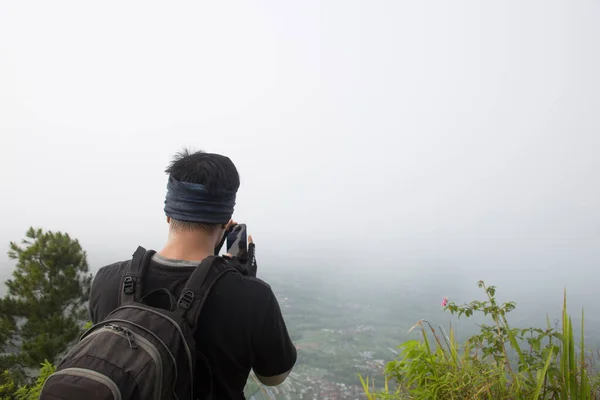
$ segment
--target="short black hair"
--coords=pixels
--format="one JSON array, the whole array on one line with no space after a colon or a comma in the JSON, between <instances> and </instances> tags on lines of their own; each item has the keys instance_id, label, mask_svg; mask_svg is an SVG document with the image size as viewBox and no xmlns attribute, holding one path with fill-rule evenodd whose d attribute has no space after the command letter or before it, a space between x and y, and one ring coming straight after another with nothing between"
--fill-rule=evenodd
<instances>
[{"instance_id":1,"label":"short black hair","mask_svg":"<svg viewBox=\"0 0 600 400\"><path fill-rule=\"evenodd\" d=\"M228 157L218 154L201 151L194 151L184 148L183 150L175 154L165 172L178 181L200 184L204 185L209 193L224 190L231 192L237 192L240 185L240 180L238 172L234 164ZM171 229L195 230L200 229L213 233L220 224L211 224L194 222L182 221L171 219Z\"/></svg>"}]
</instances>

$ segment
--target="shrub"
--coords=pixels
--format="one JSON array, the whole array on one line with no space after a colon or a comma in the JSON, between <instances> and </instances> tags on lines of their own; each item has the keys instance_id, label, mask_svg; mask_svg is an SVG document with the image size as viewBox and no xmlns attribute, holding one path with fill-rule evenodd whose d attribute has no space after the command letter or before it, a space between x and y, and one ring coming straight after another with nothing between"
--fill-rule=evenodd
<instances>
[{"instance_id":1,"label":"shrub","mask_svg":"<svg viewBox=\"0 0 600 400\"><path fill-rule=\"evenodd\" d=\"M479 333L472 336L461 347L456 341L451 325L448 336L441 327L439 332L426 320L419 321L410 329L419 328L423 339L408 341L400 346L399 358L387 364L384 390L377 391L372 383L360 377L367 399L561 399L597 399L599 394L599 375L592 372L592 365L595 359L585 348L584 335L584 316L582 311L581 337L578 350L576 350L571 319L567 312L565 291L562 314L562 325L560 331L551 327L548 320L546 328L514 328L509 325L506 315L515 309L515 302L498 304L495 295L496 290L494 286L487 287L482 280L478 284L484 291L488 300L461 305L446 303L444 308L452 314L469 317L478 312L491 317L493 324L481 324Z\"/></svg>"},{"instance_id":2,"label":"shrub","mask_svg":"<svg viewBox=\"0 0 600 400\"><path fill-rule=\"evenodd\" d=\"M38 400L42 387L46 379L55 371L55 367L50 362L46 360L41 366L40 374L39 375L34 383L30 385L23 385L18 387L13 380L8 371L4 371L4 384L0 385L0 400Z\"/></svg>"}]
</instances>

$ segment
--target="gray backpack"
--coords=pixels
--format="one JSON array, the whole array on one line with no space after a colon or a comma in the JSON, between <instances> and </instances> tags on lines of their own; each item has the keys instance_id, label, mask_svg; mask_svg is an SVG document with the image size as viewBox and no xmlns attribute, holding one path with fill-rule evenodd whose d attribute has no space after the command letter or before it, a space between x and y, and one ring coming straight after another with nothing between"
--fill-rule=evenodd
<instances>
[{"instance_id":1,"label":"gray backpack","mask_svg":"<svg viewBox=\"0 0 600 400\"><path fill-rule=\"evenodd\" d=\"M178 299L166 289L159 289L144 295L144 277L154 252L139 247L126 267L122 281L120 305L102 321L87 330L59 363L56 371L44 382L39 399L44 400L194 400L198 389L194 387L194 374L197 354L194 334L199 316L206 299L215 282L225 274L238 271L221 257L211 256L204 260L191 275Z\"/></svg>"}]
</instances>

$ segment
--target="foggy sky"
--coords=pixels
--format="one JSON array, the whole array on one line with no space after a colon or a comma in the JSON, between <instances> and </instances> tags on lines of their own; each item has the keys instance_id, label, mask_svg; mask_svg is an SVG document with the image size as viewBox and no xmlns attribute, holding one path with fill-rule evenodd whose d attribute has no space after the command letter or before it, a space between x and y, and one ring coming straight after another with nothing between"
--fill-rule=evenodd
<instances>
[{"instance_id":1,"label":"foggy sky","mask_svg":"<svg viewBox=\"0 0 600 400\"><path fill-rule=\"evenodd\" d=\"M185 146L228 155L238 167L242 182L234 219L247 224L266 260L326 260L371 274L394 269L409 280L418 264L429 274L475 273L469 285L481 278L527 281L541 275L559 289L566 285L592 291L600 258L600 114L600 2L585 1L512 1L496 2L345 1L259 2L160 2L0 1L0 222L0 251L5 255L9 240L19 240L30 226L65 231L81 241L95 270L103 263L128 258L137 245L159 249L168 232L163 210L167 178L163 171L174 153Z\"/></svg>"}]
</instances>

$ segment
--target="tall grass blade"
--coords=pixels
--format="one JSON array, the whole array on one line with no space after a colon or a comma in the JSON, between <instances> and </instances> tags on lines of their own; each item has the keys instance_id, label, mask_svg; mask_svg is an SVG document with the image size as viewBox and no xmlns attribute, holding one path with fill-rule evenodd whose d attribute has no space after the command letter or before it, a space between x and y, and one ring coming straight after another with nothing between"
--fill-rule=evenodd
<instances>
[{"instance_id":1,"label":"tall grass blade","mask_svg":"<svg viewBox=\"0 0 600 400\"><path fill-rule=\"evenodd\" d=\"M550 364L551 358L552 360L553 353L551 350L549 353L543 369L541 372L542 373L537 376L537 381L536 390L532 399L532 400L536 400L538 399L543 385L545 380L546 374Z\"/></svg>"},{"instance_id":2,"label":"tall grass blade","mask_svg":"<svg viewBox=\"0 0 600 400\"><path fill-rule=\"evenodd\" d=\"M562 385L561 386L561 394L563 399L569 399L571 380L570 382L569 363L569 351L570 347L568 341L568 324L569 322L566 309L566 290L565 288L563 304L562 321L562 344L561 359L560 361Z\"/></svg>"},{"instance_id":3,"label":"tall grass blade","mask_svg":"<svg viewBox=\"0 0 600 400\"><path fill-rule=\"evenodd\" d=\"M458 367L460 356L458 355L457 346L458 346L455 339L453 327L450 327L450 335L449 342L450 342L449 346L452 358L456 367Z\"/></svg>"},{"instance_id":4,"label":"tall grass blade","mask_svg":"<svg viewBox=\"0 0 600 400\"><path fill-rule=\"evenodd\" d=\"M576 399L577 397L577 392L578 384L577 380L575 358L574 341L571 318L569 316L569 330L568 334L569 342L569 369L571 384L570 383L571 393L571 398Z\"/></svg>"},{"instance_id":5,"label":"tall grass blade","mask_svg":"<svg viewBox=\"0 0 600 400\"><path fill-rule=\"evenodd\" d=\"M525 357L515 337L513 332L509 329L508 330L508 325L506 324L508 336L512 347L514 348L517 353L519 357L520 362L524 364L526 363ZM530 379L533 380L533 376L531 370L527 370ZM519 376L515 375L515 380L517 380ZM511 362L507 358L506 362Z\"/></svg>"},{"instance_id":6,"label":"tall grass blade","mask_svg":"<svg viewBox=\"0 0 600 400\"><path fill-rule=\"evenodd\" d=\"M586 373L585 357L584 318L584 311L582 307L581 328L581 340L580 344L581 348L580 352L581 362L580 367L581 371L581 380L579 396L580 399L586 399L590 398L591 392L588 382L587 371Z\"/></svg>"},{"instance_id":7,"label":"tall grass blade","mask_svg":"<svg viewBox=\"0 0 600 400\"><path fill-rule=\"evenodd\" d=\"M366 396L367 396L367 399L372 400L370 399L375 399L375 397L371 395L371 393L369 387L369 377L367 376L365 382L365 378L364 380L361 374L358 375L362 386Z\"/></svg>"}]
</instances>

